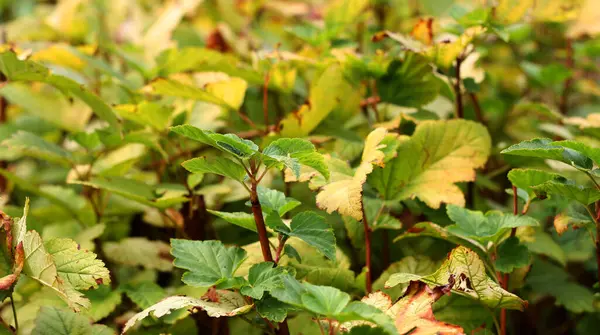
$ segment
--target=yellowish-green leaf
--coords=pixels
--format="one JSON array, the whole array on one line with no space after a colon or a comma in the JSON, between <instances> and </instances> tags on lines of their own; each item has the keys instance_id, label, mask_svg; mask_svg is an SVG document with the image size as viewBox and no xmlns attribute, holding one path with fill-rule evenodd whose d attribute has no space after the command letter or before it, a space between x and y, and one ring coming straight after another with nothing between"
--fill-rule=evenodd
<instances>
[{"instance_id":1,"label":"yellowish-green leaf","mask_svg":"<svg viewBox=\"0 0 600 335\"><path fill-rule=\"evenodd\" d=\"M324 186L317 196L316 201L318 207L325 210L329 213L336 211L343 215L347 215L357 220L362 220L362 188L367 177L373 170L373 164L382 166L385 155L382 149L381 141L385 138L387 131L383 128L377 128L368 135L365 144L360 164L356 170L353 176L338 180Z\"/></svg>"},{"instance_id":2,"label":"yellowish-green leaf","mask_svg":"<svg viewBox=\"0 0 600 335\"><path fill-rule=\"evenodd\" d=\"M517 296L505 290L497 283L488 277L484 263L475 252L463 246L460 246L452 250L447 259L437 271L432 274L424 276L407 273L397 273L391 276L386 283L386 287L392 287L398 284L405 283L418 280L435 287L449 285L454 293L475 299L492 308L501 308L523 310L527 303Z\"/></svg>"},{"instance_id":3,"label":"yellowish-green leaf","mask_svg":"<svg viewBox=\"0 0 600 335\"><path fill-rule=\"evenodd\" d=\"M455 204L464 207L465 200L461 190L454 184L458 182L473 181L476 175L474 170L484 165L490 153L491 145L491 140L486 128L480 124L471 121L461 120L451 120L449 121L427 121L420 123L410 138L404 137L397 151L397 157L387 162L384 168L375 169L369 179L369 183L374 186L385 199L392 200L402 200L410 198L418 198L433 208L439 208L441 203Z\"/></svg>"},{"instance_id":4,"label":"yellowish-green leaf","mask_svg":"<svg viewBox=\"0 0 600 335\"><path fill-rule=\"evenodd\" d=\"M96 288L99 284L110 284L110 275L102 260L96 258L96 254L87 250L81 250L76 242L67 238L56 238L44 243L44 246L52 257L56 266L59 277L76 289L85 290L92 288Z\"/></svg>"},{"instance_id":5,"label":"yellowish-green leaf","mask_svg":"<svg viewBox=\"0 0 600 335\"><path fill-rule=\"evenodd\" d=\"M141 266L148 269L156 269L160 271L171 271L173 267L172 259L169 253L171 249L167 243L160 241L151 241L145 238L138 237L124 238L118 242L108 242L104 243L103 248L104 252L109 260L116 263L132 266Z\"/></svg>"},{"instance_id":6,"label":"yellowish-green leaf","mask_svg":"<svg viewBox=\"0 0 600 335\"><path fill-rule=\"evenodd\" d=\"M212 301L206 298L195 298L183 296L173 296L165 299L137 314L128 320L123 329L122 334L126 332L137 322L151 315L159 318L171 313L171 311L179 309L192 307L202 309L211 317L234 316L248 312L254 306L251 304L247 304L242 296L238 293L229 291L219 290L217 293L216 301Z\"/></svg>"}]
</instances>

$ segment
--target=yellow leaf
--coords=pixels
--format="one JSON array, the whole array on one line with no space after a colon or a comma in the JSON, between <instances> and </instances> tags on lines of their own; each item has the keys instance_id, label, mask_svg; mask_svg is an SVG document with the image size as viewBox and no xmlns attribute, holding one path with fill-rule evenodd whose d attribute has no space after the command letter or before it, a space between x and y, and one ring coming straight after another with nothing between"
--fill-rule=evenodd
<instances>
[{"instance_id":1,"label":"yellow leaf","mask_svg":"<svg viewBox=\"0 0 600 335\"><path fill-rule=\"evenodd\" d=\"M597 0L586 0L577 19L574 23L568 30L567 35L573 38L586 34L593 36L595 36L600 33L600 2Z\"/></svg>"},{"instance_id":2,"label":"yellow leaf","mask_svg":"<svg viewBox=\"0 0 600 335\"><path fill-rule=\"evenodd\" d=\"M500 0L497 5L495 9L495 19L504 24L508 25L516 23L522 19L530 8L534 5L535 0Z\"/></svg>"},{"instance_id":3,"label":"yellow leaf","mask_svg":"<svg viewBox=\"0 0 600 335\"><path fill-rule=\"evenodd\" d=\"M334 181L324 186L316 197L316 202L318 207L325 210L329 213L337 211L342 215L350 216L358 221L362 220L362 187L366 180L368 174L372 172L374 163L382 167L385 154L381 151L382 147L381 142L387 134L387 130L383 128L377 128L368 135L365 144L362 156L361 163L352 176L342 177L341 180Z\"/></svg>"}]
</instances>

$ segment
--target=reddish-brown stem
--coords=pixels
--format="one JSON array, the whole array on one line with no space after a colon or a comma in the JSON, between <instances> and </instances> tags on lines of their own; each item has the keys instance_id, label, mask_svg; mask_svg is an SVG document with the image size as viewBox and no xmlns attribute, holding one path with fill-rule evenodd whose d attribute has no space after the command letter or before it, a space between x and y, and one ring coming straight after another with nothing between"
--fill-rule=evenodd
<instances>
[{"instance_id":1,"label":"reddish-brown stem","mask_svg":"<svg viewBox=\"0 0 600 335\"><path fill-rule=\"evenodd\" d=\"M8 104L6 100L3 96L0 96L0 124L4 124L7 119L7 110ZM6 178L2 175L0 175L0 193L6 192L7 182ZM4 85L6 81L5 76L0 72L0 85ZM4 161L0 161L0 168L4 169L7 167L7 163ZM4 38L0 38L2 40Z\"/></svg>"},{"instance_id":2,"label":"reddish-brown stem","mask_svg":"<svg viewBox=\"0 0 600 335\"><path fill-rule=\"evenodd\" d=\"M571 75L570 77L565 80L562 93L560 100L559 107L560 112L564 115L568 114L568 97L570 92L573 79ZM573 51L572 44L572 39L567 37L566 42L566 57L565 64L568 69L572 69L574 65Z\"/></svg>"},{"instance_id":3,"label":"reddish-brown stem","mask_svg":"<svg viewBox=\"0 0 600 335\"><path fill-rule=\"evenodd\" d=\"M276 251L275 260L274 260L276 264L278 263L280 259L287 239L286 238L284 235L280 234L278 237L278 243L279 243Z\"/></svg>"},{"instance_id":4,"label":"reddish-brown stem","mask_svg":"<svg viewBox=\"0 0 600 335\"><path fill-rule=\"evenodd\" d=\"M473 104L474 109L476 117L478 121L479 122L485 125L485 119L484 119L482 110L477 97L475 93L469 93L469 96Z\"/></svg>"},{"instance_id":5,"label":"reddish-brown stem","mask_svg":"<svg viewBox=\"0 0 600 335\"><path fill-rule=\"evenodd\" d=\"M462 62L462 58L459 56L456 60L455 74L456 80L454 87L456 98L456 118L460 119L464 118L463 105L462 97L461 92L461 80L460 67Z\"/></svg>"},{"instance_id":6,"label":"reddish-brown stem","mask_svg":"<svg viewBox=\"0 0 600 335\"><path fill-rule=\"evenodd\" d=\"M258 197L257 188L258 184L253 178L251 185L250 201L259 238L261 249L263 256L263 260L273 262L272 254L270 248L269 242L261 206Z\"/></svg>"},{"instance_id":7,"label":"reddish-brown stem","mask_svg":"<svg viewBox=\"0 0 600 335\"><path fill-rule=\"evenodd\" d=\"M364 205L361 198L362 220L364 229L365 243L366 265L367 269L366 276L366 289L367 293L372 293L372 284L371 275L372 271L371 256L371 230L369 226L367 217L365 212Z\"/></svg>"},{"instance_id":8,"label":"reddish-brown stem","mask_svg":"<svg viewBox=\"0 0 600 335\"><path fill-rule=\"evenodd\" d=\"M597 272L598 280L600 283L600 225L598 221L598 219L600 216L600 201L595 203L595 213L594 213L596 216L593 220L596 226L596 235L595 244L596 250Z\"/></svg>"},{"instance_id":9,"label":"reddish-brown stem","mask_svg":"<svg viewBox=\"0 0 600 335\"><path fill-rule=\"evenodd\" d=\"M265 133L269 133L269 128L268 107L268 88L270 80L270 72L267 72L264 83L263 92L263 112L265 127Z\"/></svg>"},{"instance_id":10,"label":"reddish-brown stem","mask_svg":"<svg viewBox=\"0 0 600 335\"><path fill-rule=\"evenodd\" d=\"M360 106L361 108L369 106L378 104L381 100L379 96L372 96L364 99L360 102Z\"/></svg>"}]
</instances>

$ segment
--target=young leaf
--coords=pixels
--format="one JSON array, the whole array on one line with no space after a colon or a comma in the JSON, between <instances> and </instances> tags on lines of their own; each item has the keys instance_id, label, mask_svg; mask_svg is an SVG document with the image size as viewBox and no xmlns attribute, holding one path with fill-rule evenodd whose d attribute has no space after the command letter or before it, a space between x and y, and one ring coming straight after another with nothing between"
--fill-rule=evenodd
<instances>
[{"instance_id":1,"label":"young leaf","mask_svg":"<svg viewBox=\"0 0 600 335\"><path fill-rule=\"evenodd\" d=\"M329 213L336 211L343 215L347 215L359 221L362 220L362 189L367 177L373 170L373 164L383 166L384 162L385 154L382 150L381 141L385 138L387 131L383 128L377 128L370 133L367 137L363 151L361 161L353 176L336 180L324 186L316 197L317 206L325 210Z\"/></svg>"},{"instance_id":2,"label":"young leaf","mask_svg":"<svg viewBox=\"0 0 600 335\"><path fill-rule=\"evenodd\" d=\"M234 134L225 134L225 135L206 130L202 130L188 124L172 127L171 126L171 131L178 134L213 147L227 153L231 154L236 157L243 159L249 158L258 152L258 146L251 141L242 139Z\"/></svg>"},{"instance_id":3,"label":"young leaf","mask_svg":"<svg viewBox=\"0 0 600 335\"><path fill-rule=\"evenodd\" d=\"M80 290L85 290L98 287L101 284L110 284L110 279L109 272L102 260L96 258L96 254L87 250L80 250L77 243L71 239L63 238L56 238L44 243L44 246L49 254L52 255L59 277L70 284L73 288Z\"/></svg>"},{"instance_id":4,"label":"young leaf","mask_svg":"<svg viewBox=\"0 0 600 335\"><path fill-rule=\"evenodd\" d=\"M212 157L210 158L200 157L188 160L182 163L182 166L191 173L211 173L231 178L231 179L242 182L246 176L246 172L242 166L235 162L225 157Z\"/></svg>"},{"instance_id":5,"label":"young leaf","mask_svg":"<svg viewBox=\"0 0 600 335\"><path fill-rule=\"evenodd\" d=\"M515 295L505 290L499 285L487 276L485 266L482 260L478 257L476 253L466 247L460 246L452 250L447 259L435 273L425 276L416 275L407 273L399 273L392 275L386 283L386 287L393 287L401 283L418 280L433 286L442 286L451 284L452 292L461 295L475 299L492 308L502 308L523 310L527 303Z\"/></svg>"},{"instance_id":6,"label":"young leaf","mask_svg":"<svg viewBox=\"0 0 600 335\"><path fill-rule=\"evenodd\" d=\"M511 273L515 268L519 268L529 264L531 256L527 247L519 243L519 239L516 237L511 237L498 246L497 252L497 258L495 264L496 270L505 273Z\"/></svg>"},{"instance_id":7,"label":"young leaf","mask_svg":"<svg viewBox=\"0 0 600 335\"><path fill-rule=\"evenodd\" d=\"M246 251L237 247L226 247L219 241L196 241L177 239L171 239L171 253L175 258L173 264L177 267L188 270L184 274L182 278L183 282L189 285L199 287L208 287L220 284L232 278L235 272L246 258Z\"/></svg>"},{"instance_id":8,"label":"young leaf","mask_svg":"<svg viewBox=\"0 0 600 335\"><path fill-rule=\"evenodd\" d=\"M266 166L278 166L279 170L285 166L291 170L298 179L300 175L300 166L302 165L310 167L316 170L327 179L329 178L329 172L322 155L317 152L313 144L309 141L297 138L281 138L271 142L263 151L264 159Z\"/></svg>"},{"instance_id":9,"label":"young leaf","mask_svg":"<svg viewBox=\"0 0 600 335\"><path fill-rule=\"evenodd\" d=\"M107 258L111 261L120 264L135 266L141 266L148 269L155 269L161 271L171 271L173 267L172 260L169 254L170 249L167 243L160 241L151 241L145 238L137 237L132 237L123 239L118 242L105 242L103 245L103 250Z\"/></svg>"},{"instance_id":10,"label":"young leaf","mask_svg":"<svg viewBox=\"0 0 600 335\"><path fill-rule=\"evenodd\" d=\"M465 202L462 192L454 183L475 180L475 169L484 165L490 152L491 142L487 129L480 124L464 120L451 120L449 121L427 121L419 123L415 131L411 137L401 142L397 152L397 157L389 161L383 169L375 169L369 179L369 183L373 185L386 200L404 200L410 198L418 198L433 208L439 208L441 203L455 204L463 207Z\"/></svg>"},{"instance_id":11,"label":"young leaf","mask_svg":"<svg viewBox=\"0 0 600 335\"><path fill-rule=\"evenodd\" d=\"M287 274L287 270L283 267L273 267L275 263L269 262L262 262L254 265L250 268L248 278L248 285L241 287L240 292L241 294L260 300L263 296L265 292L269 292L273 289L283 287L282 277Z\"/></svg>"},{"instance_id":12,"label":"young leaf","mask_svg":"<svg viewBox=\"0 0 600 335\"><path fill-rule=\"evenodd\" d=\"M171 311L184 308L196 308L204 310L211 317L233 316L243 314L249 311L254 306L251 304L247 304L242 296L238 293L229 291L218 290L215 301L212 301L207 298L196 298L181 296L175 296L169 297L146 309L130 318L125 325L121 334L126 332L137 322L151 315L158 318L171 313Z\"/></svg>"},{"instance_id":13,"label":"young leaf","mask_svg":"<svg viewBox=\"0 0 600 335\"><path fill-rule=\"evenodd\" d=\"M292 198L286 197L284 193L279 191L267 188L262 186L258 186L257 191L260 202L263 210L267 212L274 211L281 217L301 204L298 200Z\"/></svg>"},{"instance_id":14,"label":"young leaf","mask_svg":"<svg viewBox=\"0 0 600 335\"><path fill-rule=\"evenodd\" d=\"M210 210L206 210L210 213L228 222L249 230L256 232L257 231L256 226L253 215L248 213L240 212L225 212Z\"/></svg>"},{"instance_id":15,"label":"young leaf","mask_svg":"<svg viewBox=\"0 0 600 335\"><path fill-rule=\"evenodd\" d=\"M278 225L278 231L288 236L296 237L304 241L310 245L316 248L328 258L335 261L336 257L336 249L335 251L336 241L335 236L331 227L325 220L325 218L311 211L306 211L298 214L293 217L289 228L285 226Z\"/></svg>"}]
</instances>

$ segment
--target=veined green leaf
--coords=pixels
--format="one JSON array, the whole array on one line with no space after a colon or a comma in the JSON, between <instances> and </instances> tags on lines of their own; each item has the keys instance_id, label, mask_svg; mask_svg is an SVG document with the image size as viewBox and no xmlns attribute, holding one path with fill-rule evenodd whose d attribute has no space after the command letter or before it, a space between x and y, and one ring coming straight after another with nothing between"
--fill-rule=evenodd
<instances>
[{"instance_id":1,"label":"veined green leaf","mask_svg":"<svg viewBox=\"0 0 600 335\"><path fill-rule=\"evenodd\" d=\"M495 263L496 270L503 273L511 273L515 268L519 268L529 264L531 257L528 248L524 245L520 244L518 237L510 237L500 245L497 250L497 257Z\"/></svg>"},{"instance_id":2,"label":"veined green leaf","mask_svg":"<svg viewBox=\"0 0 600 335\"><path fill-rule=\"evenodd\" d=\"M513 155L556 160L583 170L592 170L594 161L597 165L600 161L600 149L590 147L582 143L573 141L555 141L545 138L539 138L521 142L503 150L501 153L509 155Z\"/></svg>"},{"instance_id":3,"label":"veined green leaf","mask_svg":"<svg viewBox=\"0 0 600 335\"><path fill-rule=\"evenodd\" d=\"M562 180L551 180L532 187L538 198L545 198L549 194L564 197L570 200L574 200L586 206L596 201L600 200L600 192L598 189L575 184L574 182L563 178Z\"/></svg>"},{"instance_id":4,"label":"veined green leaf","mask_svg":"<svg viewBox=\"0 0 600 335\"><path fill-rule=\"evenodd\" d=\"M553 173L540 170L532 169L512 169L508 174L508 178L514 186L526 191L528 195L530 200L536 198L536 195L533 187L541 184L547 181L555 180L558 181L564 179L564 177Z\"/></svg>"},{"instance_id":5,"label":"veined green leaf","mask_svg":"<svg viewBox=\"0 0 600 335\"><path fill-rule=\"evenodd\" d=\"M257 191L260 203L263 210L268 213L268 212L275 211L280 217L302 204L297 200L292 198L286 197L284 193L277 190L270 189L262 186L258 186Z\"/></svg>"},{"instance_id":6,"label":"veined green leaf","mask_svg":"<svg viewBox=\"0 0 600 335\"><path fill-rule=\"evenodd\" d=\"M225 134L225 135L212 132L212 131L203 130L187 124L185 125L171 127L171 131L194 140L213 147L242 159L249 158L258 152L258 146L251 141L242 139L234 134Z\"/></svg>"},{"instance_id":7,"label":"veined green leaf","mask_svg":"<svg viewBox=\"0 0 600 335\"><path fill-rule=\"evenodd\" d=\"M230 105L222 99L207 91L172 79L158 78L150 83L148 86L153 94L186 98L210 103L227 108L231 110L236 110L238 109Z\"/></svg>"},{"instance_id":8,"label":"veined green leaf","mask_svg":"<svg viewBox=\"0 0 600 335\"><path fill-rule=\"evenodd\" d=\"M268 292L274 289L283 287L282 277L289 272L282 266L274 267L274 263L270 262L262 262L254 265L250 268L248 278L248 285L242 286L240 290L240 293L246 296L252 297L254 299L262 299L265 292Z\"/></svg>"},{"instance_id":9,"label":"veined green leaf","mask_svg":"<svg viewBox=\"0 0 600 335\"><path fill-rule=\"evenodd\" d=\"M227 177L242 182L246 175L245 169L237 163L225 157L212 157L208 158L202 157L197 157L183 162L182 165L185 169L192 173L212 173Z\"/></svg>"},{"instance_id":10,"label":"veined green leaf","mask_svg":"<svg viewBox=\"0 0 600 335\"><path fill-rule=\"evenodd\" d=\"M405 59L401 61L394 60L388 67L386 75L379 79L377 83L378 90L382 101L405 107L420 107L434 100L441 88L441 81L433 75L433 70L428 60L423 56L408 51Z\"/></svg>"},{"instance_id":11,"label":"veined green leaf","mask_svg":"<svg viewBox=\"0 0 600 335\"><path fill-rule=\"evenodd\" d=\"M256 226L253 215L248 213L240 212L225 212L210 210L206 210L210 213L218 217L219 217L228 222L249 230L256 232L257 231Z\"/></svg>"},{"instance_id":12,"label":"veined green leaf","mask_svg":"<svg viewBox=\"0 0 600 335\"><path fill-rule=\"evenodd\" d=\"M308 166L316 170L327 179L329 178L329 172L322 155L317 152L313 144L309 141L297 138L280 138L270 143L262 152L265 157L265 162L268 166L272 164L279 164L281 170L284 166L291 169L298 179L300 175L300 165Z\"/></svg>"},{"instance_id":13,"label":"veined green leaf","mask_svg":"<svg viewBox=\"0 0 600 335\"><path fill-rule=\"evenodd\" d=\"M301 239L321 252L328 258L335 261L336 257L336 253L335 249L336 243L335 236L331 227L325 220L325 218L311 211L306 211L298 214L293 217L289 228L285 225L277 225L276 230L283 234Z\"/></svg>"},{"instance_id":14,"label":"veined green leaf","mask_svg":"<svg viewBox=\"0 0 600 335\"><path fill-rule=\"evenodd\" d=\"M32 334L39 335L90 335L94 334L94 327L99 326L103 329L108 327L101 325L91 325L89 319L84 316L65 309L54 307L43 306L40 311L35 321L35 327Z\"/></svg>"},{"instance_id":15,"label":"veined green leaf","mask_svg":"<svg viewBox=\"0 0 600 335\"><path fill-rule=\"evenodd\" d=\"M216 285L232 278L235 272L246 258L246 252L242 249L238 247L226 247L219 241L196 241L177 239L171 239L171 245L172 247L171 252L175 259L173 264L177 267L187 270L182 277L182 281L189 285L199 287L208 287Z\"/></svg>"}]
</instances>

